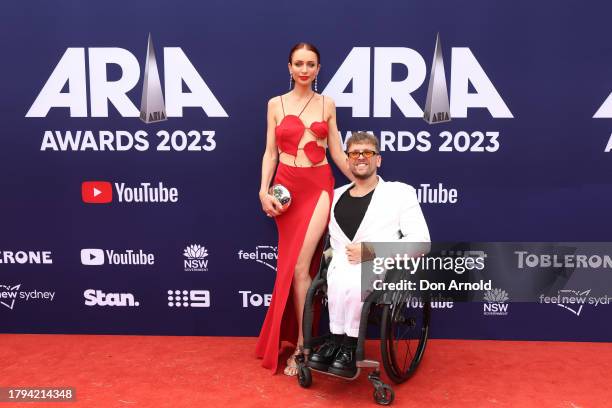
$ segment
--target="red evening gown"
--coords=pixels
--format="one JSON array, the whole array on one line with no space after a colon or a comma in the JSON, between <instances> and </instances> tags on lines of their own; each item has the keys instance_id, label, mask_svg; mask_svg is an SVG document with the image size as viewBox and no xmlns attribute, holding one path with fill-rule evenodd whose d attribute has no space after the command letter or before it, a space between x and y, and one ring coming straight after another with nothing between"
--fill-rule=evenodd
<instances>
[{"instance_id":1,"label":"red evening gown","mask_svg":"<svg viewBox=\"0 0 612 408\"><path fill-rule=\"evenodd\" d=\"M272 370L272 374L277 372L280 342L284 340L297 344L298 329L292 293L292 283L295 267L313 213L323 191L329 195L328 220L333 196L334 178L329 164L310 167L296 167L279 163L273 184L282 184L291 192L292 202L287 210L275 218L278 231L278 246L277 273L271 301L256 347L256 356L263 359L262 366ZM327 123L323 121L314 123L307 129L299 117L301 115L286 115L276 129L277 145L281 151L297 157L299 142L306 129L318 139L326 139L328 132ZM314 165L325 159L325 149L317 145L314 140L304 146L303 151ZM312 278L316 274L320 261L322 247L320 243L312 258L310 272Z\"/></svg>"}]
</instances>

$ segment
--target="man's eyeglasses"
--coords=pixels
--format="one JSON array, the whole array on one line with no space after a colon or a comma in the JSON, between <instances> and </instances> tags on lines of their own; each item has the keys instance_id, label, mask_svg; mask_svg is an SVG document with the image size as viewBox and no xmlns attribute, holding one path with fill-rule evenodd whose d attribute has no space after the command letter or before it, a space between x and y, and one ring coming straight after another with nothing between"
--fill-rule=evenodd
<instances>
[{"instance_id":1,"label":"man's eyeglasses","mask_svg":"<svg viewBox=\"0 0 612 408\"><path fill-rule=\"evenodd\" d=\"M358 159L362 154L364 158L369 159L378 154L379 153L371 150L364 150L362 151L351 151L347 152L347 154L349 158L354 160Z\"/></svg>"}]
</instances>

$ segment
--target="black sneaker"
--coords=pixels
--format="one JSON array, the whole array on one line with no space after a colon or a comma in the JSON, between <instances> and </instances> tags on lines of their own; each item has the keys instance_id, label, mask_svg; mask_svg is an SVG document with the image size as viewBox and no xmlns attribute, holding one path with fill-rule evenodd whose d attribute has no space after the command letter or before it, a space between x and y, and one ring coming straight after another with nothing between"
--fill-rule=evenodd
<instances>
[{"instance_id":1,"label":"black sneaker","mask_svg":"<svg viewBox=\"0 0 612 408\"><path fill-rule=\"evenodd\" d=\"M308 366L321 371L327 371L330 365L334 360L338 351L342 347L332 339L328 339L315 353L311 355L308 362Z\"/></svg>"},{"instance_id":2,"label":"black sneaker","mask_svg":"<svg viewBox=\"0 0 612 408\"><path fill-rule=\"evenodd\" d=\"M355 348L344 344L340 348L335 359L329 368L327 372L337 375L350 378L355 376L357 371L355 355Z\"/></svg>"}]
</instances>

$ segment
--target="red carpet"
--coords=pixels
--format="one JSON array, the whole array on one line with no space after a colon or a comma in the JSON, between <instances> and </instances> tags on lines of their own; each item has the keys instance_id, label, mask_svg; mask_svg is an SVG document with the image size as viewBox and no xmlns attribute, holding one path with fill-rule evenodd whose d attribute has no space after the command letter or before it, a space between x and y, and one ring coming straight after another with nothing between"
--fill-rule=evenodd
<instances>
[{"instance_id":1,"label":"red carpet","mask_svg":"<svg viewBox=\"0 0 612 408\"><path fill-rule=\"evenodd\" d=\"M0 403L0 408L12 406L87 407L282 407L338 407L377 406L373 401L372 388L364 374L353 383L313 373L313 386L309 389L300 388L295 378L269 374L253 356L255 338L62 335L0 335L1 386L71 386L76 388L77 403ZM397 395L393 407L560 407L567 408L612 407L612 343L521 342L430 340L422 364L414 377L402 385L392 385ZM369 341L368 357L378 357L378 342Z\"/></svg>"}]
</instances>

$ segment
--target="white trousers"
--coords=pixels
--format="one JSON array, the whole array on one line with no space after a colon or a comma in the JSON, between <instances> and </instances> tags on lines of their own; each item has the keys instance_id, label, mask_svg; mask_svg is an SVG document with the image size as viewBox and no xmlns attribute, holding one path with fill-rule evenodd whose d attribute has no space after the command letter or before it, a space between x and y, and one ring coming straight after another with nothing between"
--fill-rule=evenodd
<instances>
[{"instance_id":1,"label":"white trousers","mask_svg":"<svg viewBox=\"0 0 612 408\"><path fill-rule=\"evenodd\" d=\"M361 300L361 276L359 268L340 268L336 267L329 271L327 276L328 292L328 303L330 326L331 333L340 335L345 334L351 337L358 337L361 313L363 303Z\"/></svg>"}]
</instances>

